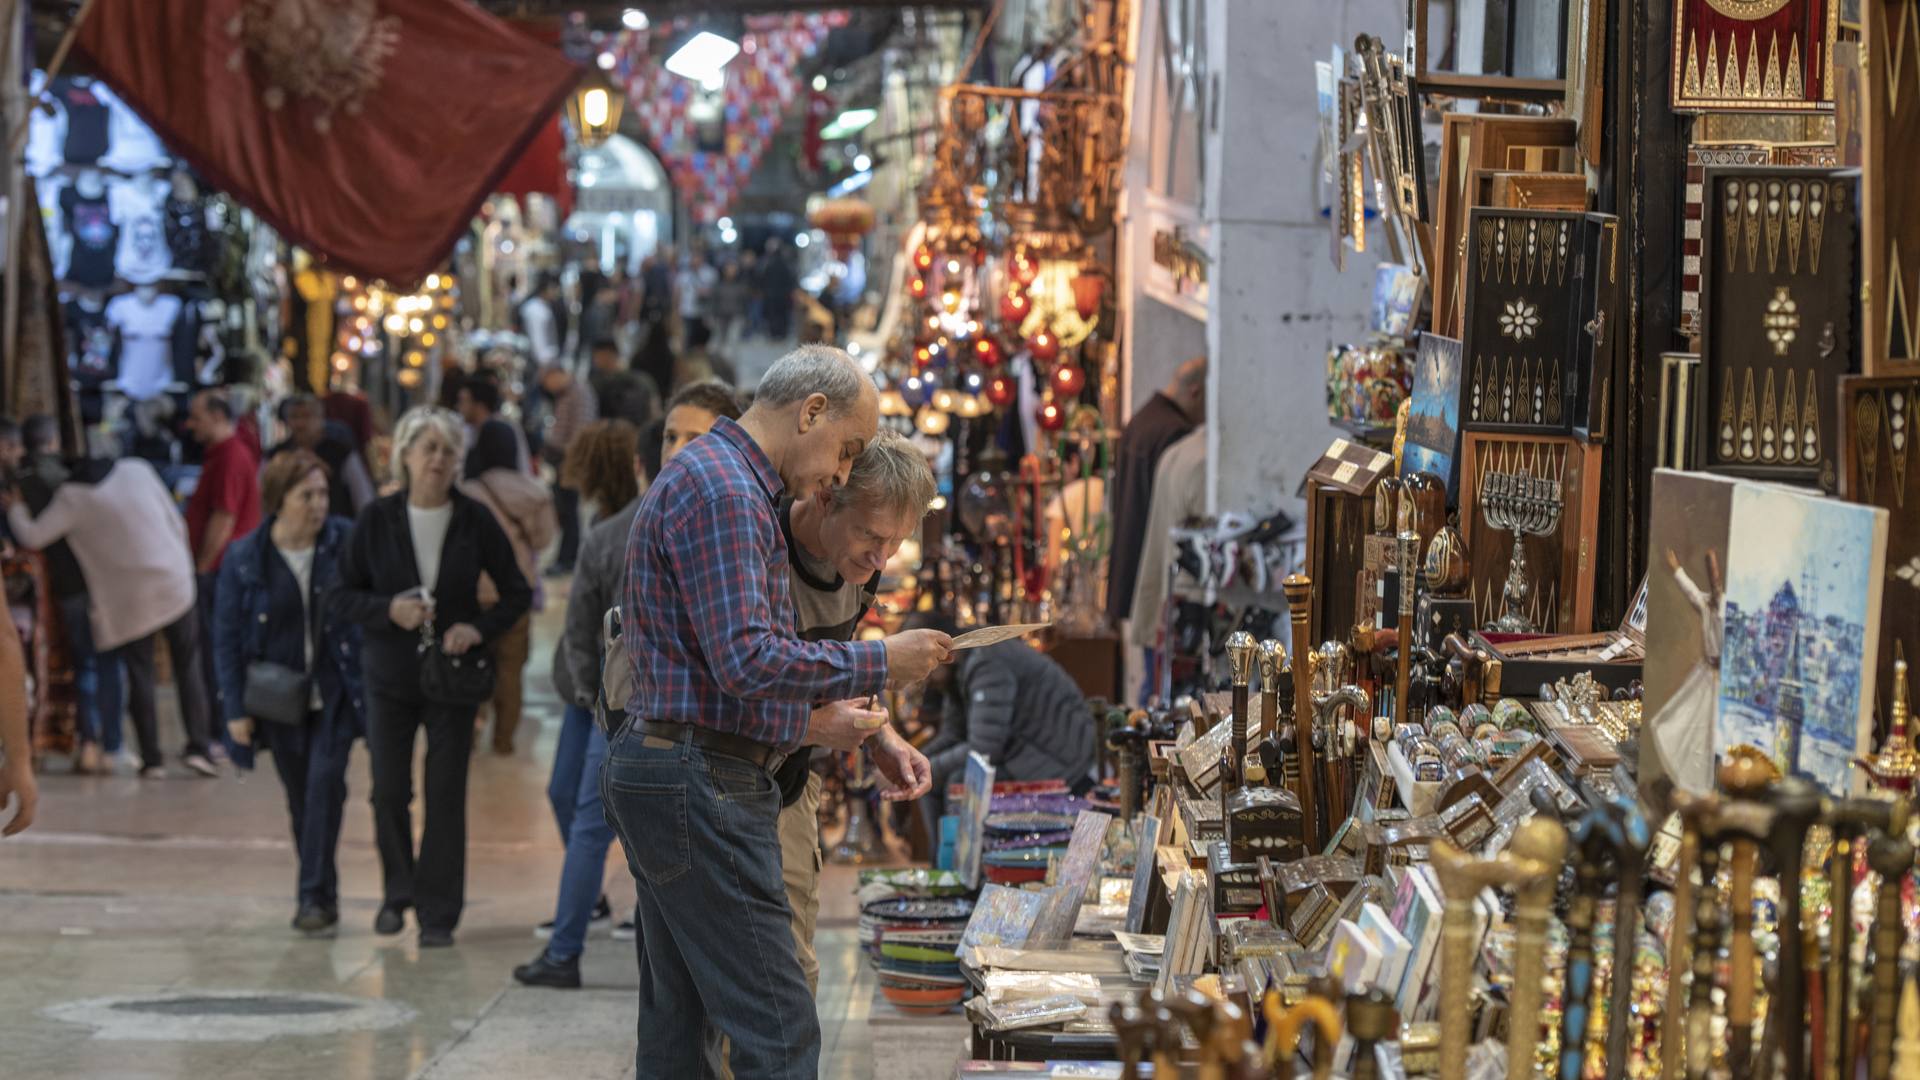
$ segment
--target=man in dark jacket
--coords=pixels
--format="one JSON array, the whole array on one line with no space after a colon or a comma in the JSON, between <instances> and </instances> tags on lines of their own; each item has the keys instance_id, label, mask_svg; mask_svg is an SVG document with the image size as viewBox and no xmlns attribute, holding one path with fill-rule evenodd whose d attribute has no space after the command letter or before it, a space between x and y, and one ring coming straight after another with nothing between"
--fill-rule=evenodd
<instances>
[{"instance_id":1,"label":"man in dark jacket","mask_svg":"<svg viewBox=\"0 0 1920 1080\"><path fill-rule=\"evenodd\" d=\"M940 731L923 749L931 765L934 786L922 803L923 818L936 838L948 786L963 775L969 752L981 752L996 768L995 781L1063 780L1076 792L1091 786L1090 774L1095 761L1095 730L1082 692L1063 667L1025 641L1016 639L985 647L957 651L954 663L935 670L927 685L946 699ZM924 627L956 634L951 618L937 613L917 613L907 618L902 629Z\"/></svg>"},{"instance_id":2,"label":"man in dark jacket","mask_svg":"<svg viewBox=\"0 0 1920 1080\"><path fill-rule=\"evenodd\" d=\"M376 491L349 428L343 422L328 419L320 400L309 394L297 394L280 403L279 414L289 431L289 437L270 448L262 465L283 453L298 448L312 452L329 466L329 515L353 520L365 505L375 497Z\"/></svg>"},{"instance_id":3,"label":"man in dark jacket","mask_svg":"<svg viewBox=\"0 0 1920 1080\"><path fill-rule=\"evenodd\" d=\"M1157 392L1127 423L1116 448L1114 477L1108 500L1111 516L1112 534L1106 609L1111 620L1123 619L1130 611L1151 500L1153 480L1159 459L1166 448L1205 419L1206 357L1197 357L1184 362L1166 388Z\"/></svg>"}]
</instances>

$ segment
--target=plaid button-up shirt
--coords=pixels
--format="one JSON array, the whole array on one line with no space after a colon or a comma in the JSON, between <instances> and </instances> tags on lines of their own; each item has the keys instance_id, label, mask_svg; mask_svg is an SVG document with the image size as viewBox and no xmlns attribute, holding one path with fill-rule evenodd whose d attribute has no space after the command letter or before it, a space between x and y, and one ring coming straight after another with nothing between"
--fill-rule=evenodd
<instances>
[{"instance_id":1,"label":"plaid button-up shirt","mask_svg":"<svg viewBox=\"0 0 1920 1080\"><path fill-rule=\"evenodd\" d=\"M796 634L789 590L789 554L775 510L783 482L758 444L733 421L721 417L708 436L696 439L668 462L642 500L627 546L622 627L634 681L629 709L636 718L683 722L743 736L792 752L800 745L813 704L878 693L886 682L885 646L881 641L804 643Z\"/></svg>"}]
</instances>

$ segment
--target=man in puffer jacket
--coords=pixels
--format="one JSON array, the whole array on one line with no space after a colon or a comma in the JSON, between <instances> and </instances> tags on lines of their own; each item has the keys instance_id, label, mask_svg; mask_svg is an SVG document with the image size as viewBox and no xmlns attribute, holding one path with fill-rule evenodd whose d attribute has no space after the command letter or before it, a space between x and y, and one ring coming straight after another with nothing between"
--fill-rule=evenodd
<instances>
[{"instance_id":1,"label":"man in puffer jacket","mask_svg":"<svg viewBox=\"0 0 1920 1080\"><path fill-rule=\"evenodd\" d=\"M1082 692L1064 668L1024 640L1015 639L990 646L957 651L955 661L936 670L928 684L946 697L940 732L923 750L932 768L933 788L921 806L930 831L937 833L939 819L945 812L948 785L962 778L969 752L981 752L996 766L995 782L1061 779L1078 795L1092 786L1091 771L1095 762L1095 730ZM958 633L948 616L917 612L906 620L902 629L931 628L953 635Z\"/></svg>"}]
</instances>

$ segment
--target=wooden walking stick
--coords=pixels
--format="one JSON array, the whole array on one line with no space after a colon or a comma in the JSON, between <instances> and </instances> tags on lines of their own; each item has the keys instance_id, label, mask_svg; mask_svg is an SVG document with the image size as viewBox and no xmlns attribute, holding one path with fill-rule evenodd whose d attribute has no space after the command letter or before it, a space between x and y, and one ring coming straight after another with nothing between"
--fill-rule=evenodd
<instances>
[{"instance_id":1,"label":"wooden walking stick","mask_svg":"<svg viewBox=\"0 0 1920 1080\"><path fill-rule=\"evenodd\" d=\"M1631 1008L1632 963L1638 934L1646 849L1652 840L1649 825L1632 798L1617 796L1606 805L1617 827L1608 831L1608 838L1613 847L1617 870L1613 941L1613 972L1606 1044L1606 1080L1624 1078L1629 1047L1628 1019Z\"/></svg>"},{"instance_id":2,"label":"wooden walking stick","mask_svg":"<svg viewBox=\"0 0 1920 1080\"><path fill-rule=\"evenodd\" d=\"M1420 544L1419 533L1409 530L1399 532L1397 539L1397 563L1399 570L1398 642L1394 717L1396 724L1407 722L1413 640L1415 587L1415 563Z\"/></svg>"},{"instance_id":3,"label":"wooden walking stick","mask_svg":"<svg viewBox=\"0 0 1920 1080\"><path fill-rule=\"evenodd\" d=\"M1767 792L1776 812L1770 841L1781 890L1778 920L1780 946L1778 984L1775 996L1769 1004L1769 1025L1784 1062L1781 1080L1805 1080L1807 1056L1805 945L1801 923L1801 880L1806 833L1823 811L1823 798L1813 782L1797 776L1777 780ZM1686 866L1687 853L1683 850L1681 866ZM1763 1051L1770 1054L1775 1047L1769 1046Z\"/></svg>"},{"instance_id":4,"label":"wooden walking stick","mask_svg":"<svg viewBox=\"0 0 1920 1080\"><path fill-rule=\"evenodd\" d=\"M1826 1009L1822 1080L1851 1080L1851 1065L1855 1058L1850 1026L1852 997L1849 979L1851 968L1849 935L1855 845L1868 827L1896 837L1904 835L1910 811L1906 801L1867 797L1839 799L1830 803L1824 821L1833 829L1834 845L1828 867L1833 915L1829 927L1829 949L1824 997Z\"/></svg>"},{"instance_id":5,"label":"wooden walking stick","mask_svg":"<svg viewBox=\"0 0 1920 1080\"><path fill-rule=\"evenodd\" d=\"M1533 1061L1540 1034L1547 932L1555 890L1565 863L1569 843L1567 833L1559 821L1538 813L1516 830L1508 851L1526 863L1526 872L1517 889L1514 983L1510 998L1511 1011L1508 1044L1508 1080L1532 1080L1535 1071Z\"/></svg>"},{"instance_id":6,"label":"wooden walking stick","mask_svg":"<svg viewBox=\"0 0 1920 1080\"><path fill-rule=\"evenodd\" d=\"M1873 1017L1870 1033L1869 1080L1889 1080L1892 1066L1892 1044L1898 980L1898 951L1904 937L1900 897L1902 883L1915 862L1914 847L1902 837L1881 834L1870 842L1867 856L1869 865L1880 877L1874 938Z\"/></svg>"},{"instance_id":7,"label":"wooden walking stick","mask_svg":"<svg viewBox=\"0 0 1920 1080\"><path fill-rule=\"evenodd\" d=\"M1510 850L1488 859L1475 859L1443 839L1435 839L1430 846L1431 863L1440 882L1445 901L1442 933L1439 1080L1465 1080L1474 948L1472 904L1476 896L1489 885L1516 885L1541 869L1538 863L1518 856ZM1519 986L1519 974L1516 970L1516 992ZM1512 1030L1518 1031L1517 1018Z\"/></svg>"},{"instance_id":8,"label":"wooden walking stick","mask_svg":"<svg viewBox=\"0 0 1920 1080\"><path fill-rule=\"evenodd\" d=\"M1920 996L1913 977L1904 980L1898 1011L1898 1037L1894 1045L1893 1080L1920 1080Z\"/></svg>"},{"instance_id":9,"label":"wooden walking stick","mask_svg":"<svg viewBox=\"0 0 1920 1080\"><path fill-rule=\"evenodd\" d=\"M1674 791L1672 799L1684 825L1681 858L1676 875L1676 912L1669 942L1668 991L1662 1029L1662 1077L1677 1080L1692 1058L1683 1056L1683 1047L1690 1051L1694 1041L1690 1015L1684 1023L1681 1015L1688 1013L1682 993L1685 973L1700 960L1693 955L1696 937L1690 939L1688 931L1704 910L1711 925L1716 920L1712 876L1708 869L1709 851L1713 870L1718 866L1718 846L1710 838L1720 801L1716 795L1696 796L1684 791ZM1694 996L1711 995L1712 953L1718 937L1710 924L1704 936L1707 941L1706 974L1695 978ZM1698 865L1701 871L1701 884L1697 889L1692 885L1688 867ZM1702 1054L1711 1053L1704 1037L1700 1039Z\"/></svg>"},{"instance_id":10,"label":"wooden walking stick","mask_svg":"<svg viewBox=\"0 0 1920 1080\"><path fill-rule=\"evenodd\" d=\"M1363 994L1348 994L1346 1009L1347 1029L1355 1041L1355 1055L1351 1070L1351 1080L1381 1080L1375 1049L1377 1043L1392 1038L1396 1033L1394 999L1383 990L1375 989Z\"/></svg>"},{"instance_id":11,"label":"wooden walking stick","mask_svg":"<svg viewBox=\"0 0 1920 1080\"><path fill-rule=\"evenodd\" d=\"M1296 573L1284 579L1283 588L1290 608L1292 640L1296 756L1299 764L1300 788L1297 792L1301 804L1303 837L1311 850L1318 852L1325 842L1320 837L1316 798L1317 765L1313 743L1313 695L1309 657L1312 652L1309 623L1313 587L1311 578Z\"/></svg>"},{"instance_id":12,"label":"wooden walking stick","mask_svg":"<svg viewBox=\"0 0 1920 1080\"><path fill-rule=\"evenodd\" d=\"M1326 999L1311 994L1303 997L1291 1010L1283 1006L1279 989L1269 990L1262 1003L1262 1011L1270 1027L1264 1051L1267 1066L1276 1080L1294 1080L1294 1061L1301 1031L1310 1023L1317 1027L1317 1046L1331 1047L1338 1044L1341 1033L1341 1022L1336 1008ZM1325 1080L1330 1055L1316 1054L1313 1080ZM1176 1071L1168 1076L1179 1076Z\"/></svg>"},{"instance_id":13,"label":"wooden walking stick","mask_svg":"<svg viewBox=\"0 0 1920 1080\"><path fill-rule=\"evenodd\" d=\"M1723 803L1716 819L1721 837L1731 837L1732 852L1728 908L1732 929L1729 948L1729 982L1726 998L1729 1069L1734 1080L1748 1080L1752 1064L1752 1030L1754 1015L1755 946L1753 935L1753 891L1760 843L1771 835L1775 813L1774 807L1753 800L1760 796L1774 775L1771 764L1755 756L1736 755L1719 769L1719 781L1726 794L1739 801Z\"/></svg>"},{"instance_id":14,"label":"wooden walking stick","mask_svg":"<svg viewBox=\"0 0 1920 1080\"><path fill-rule=\"evenodd\" d=\"M1253 636L1245 631L1235 631L1228 636L1225 647L1230 667L1230 684L1232 708L1230 743L1231 776L1222 776L1222 793L1238 788L1243 783L1248 741L1248 715L1251 685L1256 663L1257 647Z\"/></svg>"},{"instance_id":15,"label":"wooden walking stick","mask_svg":"<svg viewBox=\"0 0 1920 1080\"><path fill-rule=\"evenodd\" d=\"M1575 869L1575 887L1565 922L1569 935L1560 1042L1561 1055L1559 1077L1563 1080L1580 1080L1583 1066L1592 986L1592 931L1598 897L1603 890L1610 849L1606 832L1615 825L1604 806L1592 806L1573 820L1567 830ZM1615 958L1616 975L1622 970L1619 957Z\"/></svg>"}]
</instances>

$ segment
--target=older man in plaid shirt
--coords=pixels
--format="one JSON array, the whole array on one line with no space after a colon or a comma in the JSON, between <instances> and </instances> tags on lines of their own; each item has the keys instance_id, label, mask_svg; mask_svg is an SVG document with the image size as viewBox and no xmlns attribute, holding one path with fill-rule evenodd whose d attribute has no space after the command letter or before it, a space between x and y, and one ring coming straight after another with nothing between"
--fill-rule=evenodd
<instances>
[{"instance_id":1,"label":"older man in plaid shirt","mask_svg":"<svg viewBox=\"0 0 1920 1080\"><path fill-rule=\"evenodd\" d=\"M602 795L636 877L640 975L639 1078L718 1077L720 1034L731 1038L731 1067L738 1080L815 1077L820 1049L819 1019L793 946L777 825L781 797L772 773L805 744L852 750L886 720L857 699L923 678L951 655L949 636L920 630L877 641L805 643L796 635L788 582L789 553L775 511L781 493L803 498L839 485L877 427L877 395L871 381L844 351L805 345L777 362L760 382L755 404L738 423L723 418L669 462L641 504L628 544L623 627L634 682L626 724L612 740L602 774Z\"/></svg>"}]
</instances>

